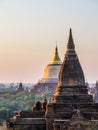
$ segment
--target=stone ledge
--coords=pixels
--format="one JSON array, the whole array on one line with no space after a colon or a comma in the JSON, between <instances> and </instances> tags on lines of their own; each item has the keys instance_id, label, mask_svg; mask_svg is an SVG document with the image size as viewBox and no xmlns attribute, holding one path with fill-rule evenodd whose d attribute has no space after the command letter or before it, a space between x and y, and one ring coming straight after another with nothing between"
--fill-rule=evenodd
<instances>
[{"instance_id":1,"label":"stone ledge","mask_svg":"<svg viewBox=\"0 0 98 130\"><path fill-rule=\"evenodd\" d=\"M39 125L45 125L46 123L45 118L19 118L15 120L16 119L11 118L10 120L10 124L11 122L15 125L34 125L38 124Z\"/></svg>"}]
</instances>

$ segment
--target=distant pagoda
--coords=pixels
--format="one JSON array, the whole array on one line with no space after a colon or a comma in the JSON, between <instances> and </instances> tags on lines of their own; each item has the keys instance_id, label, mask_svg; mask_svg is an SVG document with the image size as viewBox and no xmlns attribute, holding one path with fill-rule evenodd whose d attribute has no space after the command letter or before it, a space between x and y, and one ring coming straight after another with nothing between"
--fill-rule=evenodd
<instances>
[{"instance_id":1,"label":"distant pagoda","mask_svg":"<svg viewBox=\"0 0 98 130\"><path fill-rule=\"evenodd\" d=\"M58 83L58 77L60 68L62 63L58 53L58 49L57 46L56 46L54 55L50 63L51 64L48 64L44 70L44 74L42 79L41 82L44 83L44 82L47 83Z\"/></svg>"},{"instance_id":2,"label":"distant pagoda","mask_svg":"<svg viewBox=\"0 0 98 130\"><path fill-rule=\"evenodd\" d=\"M49 94L50 97L55 91L56 87L58 83L58 77L60 69L62 63L58 53L58 49L57 46L56 46L54 54L52 59L49 64L45 67L44 72L43 78L39 81L38 82L34 87L35 88L31 89L31 93L34 94L42 94L46 92L50 93Z\"/></svg>"}]
</instances>

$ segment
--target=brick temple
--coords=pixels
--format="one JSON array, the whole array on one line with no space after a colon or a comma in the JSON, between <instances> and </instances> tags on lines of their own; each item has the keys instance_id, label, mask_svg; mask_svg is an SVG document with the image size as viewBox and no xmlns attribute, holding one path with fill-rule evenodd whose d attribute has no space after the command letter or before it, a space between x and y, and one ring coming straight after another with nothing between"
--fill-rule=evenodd
<instances>
[{"instance_id":1,"label":"brick temple","mask_svg":"<svg viewBox=\"0 0 98 130\"><path fill-rule=\"evenodd\" d=\"M44 102L42 103L38 101L35 104L35 105L31 111L20 111L16 112L13 118L8 118L6 122L7 124L7 130L98 130L98 104L94 104L92 96L88 94L87 86L85 84L85 79L83 71L77 55L75 49L75 45L73 40L72 33L71 29L70 28L69 38L68 40L67 47L64 60L61 66L58 81L58 85L56 89L55 94L53 94L52 99L47 102L46 98L44 98Z\"/></svg>"}]
</instances>

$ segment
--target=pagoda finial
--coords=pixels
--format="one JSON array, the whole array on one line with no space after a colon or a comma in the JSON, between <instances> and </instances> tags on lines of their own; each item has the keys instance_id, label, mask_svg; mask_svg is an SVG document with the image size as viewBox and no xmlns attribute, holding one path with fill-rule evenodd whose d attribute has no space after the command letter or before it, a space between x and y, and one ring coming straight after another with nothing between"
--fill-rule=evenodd
<instances>
[{"instance_id":1,"label":"pagoda finial","mask_svg":"<svg viewBox=\"0 0 98 130\"><path fill-rule=\"evenodd\" d=\"M52 64L62 64L61 60L58 54L57 41L56 42L56 46L54 55L51 62L49 63Z\"/></svg>"},{"instance_id":2,"label":"pagoda finial","mask_svg":"<svg viewBox=\"0 0 98 130\"><path fill-rule=\"evenodd\" d=\"M69 37L67 45L67 49L70 50L74 50L75 48L75 46L73 40L72 33L72 29L70 27Z\"/></svg>"},{"instance_id":3,"label":"pagoda finial","mask_svg":"<svg viewBox=\"0 0 98 130\"><path fill-rule=\"evenodd\" d=\"M57 42L56 40L55 44L56 43L55 53L58 53Z\"/></svg>"}]
</instances>

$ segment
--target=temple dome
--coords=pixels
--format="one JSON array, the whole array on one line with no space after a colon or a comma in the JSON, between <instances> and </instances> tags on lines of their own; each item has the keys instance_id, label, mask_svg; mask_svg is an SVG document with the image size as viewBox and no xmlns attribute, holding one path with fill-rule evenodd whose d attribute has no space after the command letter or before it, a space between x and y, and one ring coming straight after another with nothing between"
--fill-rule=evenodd
<instances>
[{"instance_id":1,"label":"temple dome","mask_svg":"<svg viewBox=\"0 0 98 130\"><path fill-rule=\"evenodd\" d=\"M56 83L58 82L58 77L60 68L62 63L58 53L58 49L57 46L56 46L54 55L50 63L51 64L48 64L44 70L44 72L43 79L41 81L43 82Z\"/></svg>"}]
</instances>

